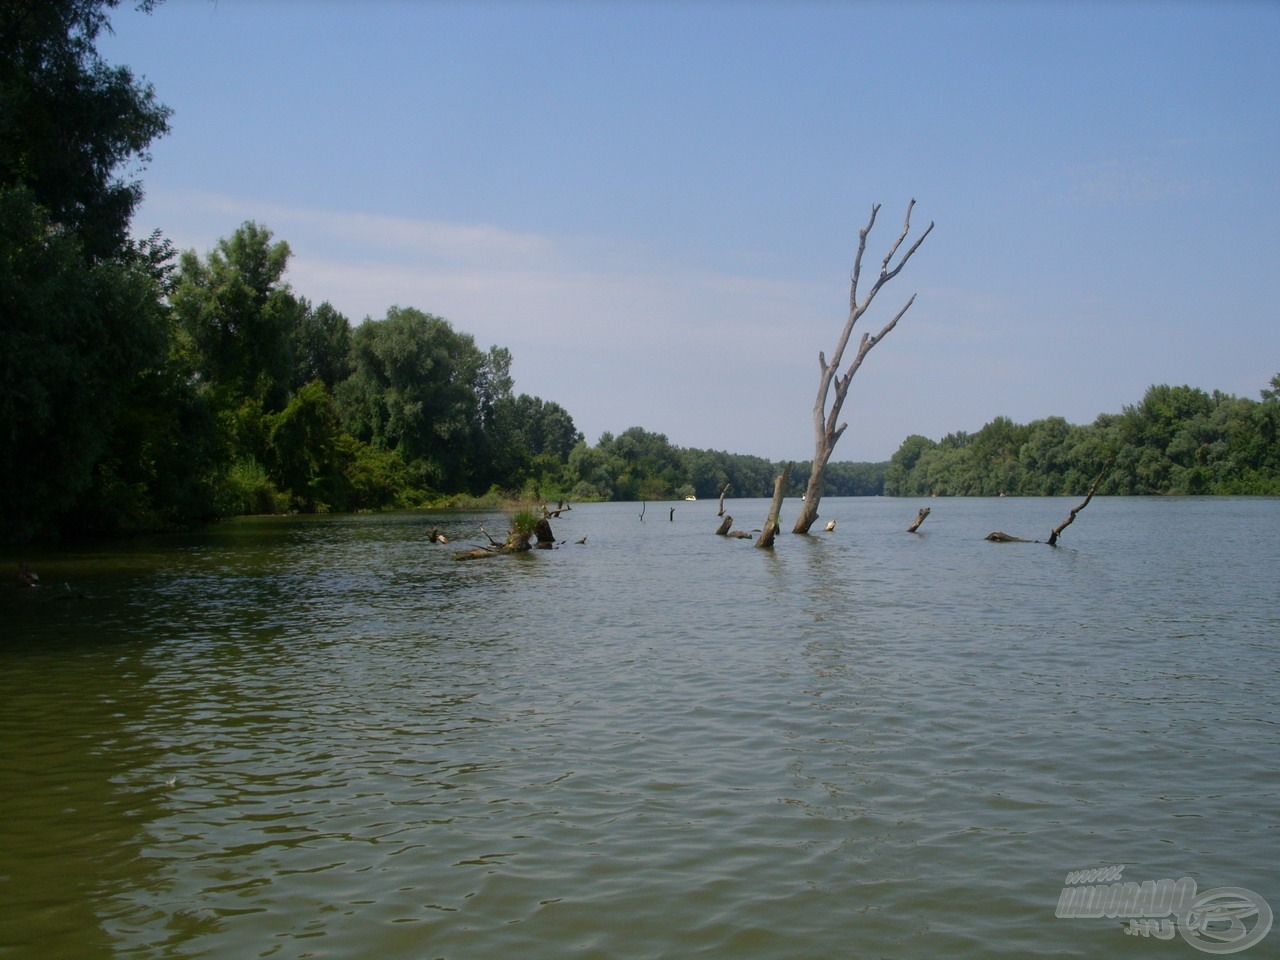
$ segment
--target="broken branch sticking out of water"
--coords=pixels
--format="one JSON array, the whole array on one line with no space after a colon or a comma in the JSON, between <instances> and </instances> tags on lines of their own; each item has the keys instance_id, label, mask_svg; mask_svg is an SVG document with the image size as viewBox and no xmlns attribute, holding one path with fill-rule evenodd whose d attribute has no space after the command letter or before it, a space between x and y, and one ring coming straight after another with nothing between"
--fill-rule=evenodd
<instances>
[{"instance_id":1,"label":"broken branch sticking out of water","mask_svg":"<svg viewBox=\"0 0 1280 960\"><path fill-rule=\"evenodd\" d=\"M1062 531L1074 521L1078 513L1082 511L1089 503L1096 492L1113 460L1108 457L1083 502L1070 511L1069 516L1060 524L1052 530L1048 542L1050 546L1055 546Z\"/></svg>"}]
</instances>

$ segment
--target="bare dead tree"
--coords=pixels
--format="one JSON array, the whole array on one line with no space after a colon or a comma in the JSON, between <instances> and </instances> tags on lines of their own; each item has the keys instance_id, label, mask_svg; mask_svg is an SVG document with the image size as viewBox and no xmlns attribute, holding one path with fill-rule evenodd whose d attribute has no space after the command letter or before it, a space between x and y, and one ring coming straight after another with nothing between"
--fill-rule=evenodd
<instances>
[{"instance_id":1,"label":"bare dead tree","mask_svg":"<svg viewBox=\"0 0 1280 960\"><path fill-rule=\"evenodd\" d=\"M829 362L823 353L819 352L820 378L813 414L815 453L802 507L792 532L806 534L818 517L818 507L823 492L825 469L837 442L848 425L838 419L853 377L872 348L890 332L915 301L914 294L877 334L863 333L855 356L842 374L840 368L855 325L867 311L882 288L898 275L935 226L932 221L895 264L891 263L910 233L914 199L909 203L901 232L882 261L879 275L863 297L859 300L859 285L862 261L868 236L874 226L880 205L873 205L868 223L859 231L859 242L852 270L848 316L834 353ZM834 385L834 392L829 411L826 403Z\"/></svg>"}]
</instances>

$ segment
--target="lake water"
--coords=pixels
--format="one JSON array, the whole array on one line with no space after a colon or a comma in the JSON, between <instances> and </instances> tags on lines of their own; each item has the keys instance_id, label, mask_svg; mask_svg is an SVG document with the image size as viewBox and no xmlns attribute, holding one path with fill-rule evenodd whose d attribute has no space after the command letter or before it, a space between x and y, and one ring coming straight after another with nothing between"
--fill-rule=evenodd
<instances>
[{"instance_id":1,"label":"lake water","mask_svg":"<svg viewBox=\"0 0 1280 960\"><path fill-rule=\"evenodd\" d=\"M1058 546L986 543L993 529L1042 540L1079 499L938 499L918 536L904 532L921 502L878 498L824 500L834 533L780 537L773 552L717 536L713 503L584 505L552 521L560 549L462 563L453 551L506 528L500 512L237 520L196 535L2 555L8 569L29 558L46 586L0 591L0 957L549 960L689 958L1197 957L1193 944L1127 935L1122 919L1055 917L1068 872L1124 864L1124 881L1193 878L1200 888L1245 887L1280 911L1280 502L1266 499L1094 499ZM761 527L767 501L729 501L739 527ZM1280 957L1277 931L1241 955ZM455 538L448 547L427 543L433 525Z\"/></svg>"}]
</instances>

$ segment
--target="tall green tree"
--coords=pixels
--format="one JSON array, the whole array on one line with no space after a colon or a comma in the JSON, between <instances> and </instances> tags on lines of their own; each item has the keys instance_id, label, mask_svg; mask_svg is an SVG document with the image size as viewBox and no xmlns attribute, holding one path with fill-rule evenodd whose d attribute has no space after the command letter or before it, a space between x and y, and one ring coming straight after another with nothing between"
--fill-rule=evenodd
<instances>
[{"instance_id":1,"label":"tall green tree","mask_svg":"<svg viewBox=\"0 0 1280 960\"><path fill-rule=\"evenodd\" d=\"M152 86L136 79L128 67L105 63L95 47L99 36L110 29L109 12L120 0L4 0L0 9L0 185L25 185L54 225L79 237L80 255L90 261L115 258L128 244L129 223L142 194L140 182L127 176L149 160L150 142L167 132L170 110L156 101ZM150 10L152 3L139 3L138 8Z\"/></svg>"},{"instance_id":2,"label":"tall green tree","mask_svg":"<svg viewBox=\"0 0 1280 960\"><path fill-rule=\"evenodd\" d=\"M392 307L382 321L367 320L352 332L352 375L338 387L336 398L342 425L350 434L380 450L397 450L422 485L451 492L474 490L483 424L482 412L486 387L491 381L488 356L480 351L470 335L456 332L446 320L412 308Z\"/></svg>"},{"instance_id":3,"label":"tall green tree","mask_svg":"<svg viewBox=\"0 0 1280 960\"><path fill-rule=\"evenodd\" d=\"M318 378L297 391L283 411L269 417L267 429L269 446L269 469L278 486L291 496L291 506L305 512L313 512L319 508L345 509L347 497L342 463L338 455L339 428L331 397Z\"/></svg>"},{"instance_id":4,"label":"tall green tree","mask_svg":"<svg viewBox=\"0 0 1280 960\"><path fill-rule=\"evenodd\" d=\"M164 319L159 304L165 254L162 243L131 244L127 231L142 188L130 177L146 159L149 142L166 131L169 112L127 68L105 64L94 43L108 25L112 0L6 0L0 4L0 338L5 344L0 369L0 431L9 467L0 481L0 539L21 539L51 528L93 481L95 467L110 442L125 397L144 373L165 361Z\"/></svg>"},{"instance_id":5,"label":"tall green tree","mask_svg":"<svg viewBox=\"0 0 1280 960\"><path fill-rule=\"evenodd\" d=\"M219 406L228 406L244 396L258 400L267 412L277 412L285 406L295 382L295 345L300 339L309 308L284 279L291 252L287 242L274 240L271 230L252 221L244 223L231 237L221 239L203 261L193 250L181 254L171 302L178 328L185 341L192 370L198 380L223 398Z\"/></svg>"},{"instance_id":6,"label":"tall green tree","mask_svg":"<svg viewBox=\"0 0 1280 960\"><path fill-rule=\"evenodd\" d=\"M293 333L292 349L294 360L293 388L297 390L314 380L319 380L330 392L351 373L351 331L348 319L326 301L313 308L303 300L303 309Z\"/></svg>"}]
</instances>

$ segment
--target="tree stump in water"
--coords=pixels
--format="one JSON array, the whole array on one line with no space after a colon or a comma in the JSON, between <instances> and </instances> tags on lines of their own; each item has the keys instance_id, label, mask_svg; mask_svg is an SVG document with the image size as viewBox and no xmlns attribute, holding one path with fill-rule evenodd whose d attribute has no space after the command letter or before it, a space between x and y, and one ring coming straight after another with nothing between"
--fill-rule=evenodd
<instances>
[{"instance_id":1,"label":"tree stump in water","mask_svg":"<svg viewBox=\"0 0 1280 960\"><path fill-rule=\"evenodd\" d=\"M716 535L721 536L728 536L733 520L732 515L726 515L716 531Z\"/></svg>"},{"instance_id":2,"label":"tree stump in water","mask_svg":"<svg viewBox=\"0 0 1280 960\"><path fill-rule=\"evenodd\" d=\"M931 508L926 507L920 509L914 522L907 528L907 532L913 533L917 532L919 528L931 512Z\"/></svg>"},{"instance_id":3,"label":"tree stump in water","mask_svg":"<svg viewBox=\"0 0 1280 960\"><path fill-rule=\"evenodd\" d=\"M769 515L759 538L756 542L757 547L771 549L780 525L780 511L785 492L785 488L790 476L792 465L789 461L776 479L774 493Z\"/></svg>"},{"instance_id":4,"label":"tree stump in water","mask_svg":"<svg viewBox=\"0 0 1280 960\"><path fill-rule=\"evenodd\" d=\"M496 540L481 525L481 531L489 541L489 545L455 553L454 560L470 560L528 551L533 548L542 549L552 549L555 545L554 536L547 518L543 517L535 522L532 528L520 529L511 529L505 542ZM535 537L537 542L531 544L530 540Z\"/></svg>"}]
</instances>

